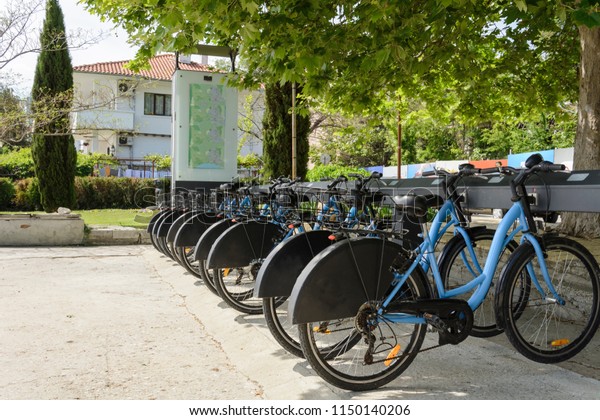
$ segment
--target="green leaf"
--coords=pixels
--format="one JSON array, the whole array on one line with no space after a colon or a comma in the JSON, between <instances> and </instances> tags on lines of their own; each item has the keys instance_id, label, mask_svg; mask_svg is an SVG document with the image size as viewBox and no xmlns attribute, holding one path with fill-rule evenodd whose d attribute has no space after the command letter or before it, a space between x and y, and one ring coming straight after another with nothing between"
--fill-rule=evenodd
<instances>
[{"instance_id":1,"label":"green leaf","mask_svg":"<svg viewBox=\"0 0 600 420\"><path fill-rule=\"evenodd\" d=\"M246 2L244 6L245 9L252 14L255 14L258 10L259 7L258 4L253 1L248 1L250 2Z\"/></svg>"},{"instance_id":2,"label":"green leaf","mask_svg":"<svg viewBox=\"0 0 600 420\"><path fill-rule=\"evenodd\" d=\"M378 66L380 66L388 60L390 55L390 49L386 47L385 48L378 51L375 55L375 61Z\"/></svg>"},{"instance_id":3,"label":"green leaf","mask_svg":"<svg viewBox=\"0 0 600 420\"><path fill-rule=\"evenodd\" d=\"M579 9L573 13L574 20L579 24L581 24L591 28L593 27L600 26L600 15L595 12L591 13L587 13L586 11Z\"/></svg>"},{"instance_id":4,"label":"green leaf","mask_svg":"<svg viewBox=\"0 0 600 420\"><path fill-rule=\"evenodd\" d=\"M527 5L525 1L523 0L515 0L515 4L519 10L523 12L526 11L527 11Z\"/></svg>"}]
</instances>

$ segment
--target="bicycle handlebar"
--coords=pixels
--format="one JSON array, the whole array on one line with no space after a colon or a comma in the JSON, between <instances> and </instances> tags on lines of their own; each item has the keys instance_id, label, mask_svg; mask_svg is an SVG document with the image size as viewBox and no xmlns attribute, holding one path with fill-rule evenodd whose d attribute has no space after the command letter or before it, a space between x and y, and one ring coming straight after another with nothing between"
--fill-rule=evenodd
<instances>
[{"instance_id":1,"label":"bicycle handlebar","mask_svg":"<svg viewBox=\"0 0 600 420\"><path fill-rule=\"evenodd\" d=\"M539 163L534 165L529 168L524 168L517 170L514 168L510 168L510 170L515 171L517 175L512 182L515 185L522 185L529 176L535 173L542 172L551 172L564 170L566 169L565 165L559 164L555 164L551 162L547 161L543 161Z\"/></svg>"},{"instance_id":2,"label":"bicycle handlebar","mask_svg":"<svg viewBox=\"0 0 600 420\"><path fill-rule=\"evenodd\" d=\"M480 169L480 173L483 174L488 174L501 173L501 169L497 167L492 167L494 168L488 168Z\"/></svg>"},{"instance_id":3,"label":"bicycle handlebar","mask_svg":"<svg viewBox=\"0 0 600 420\"><path fill-rule=\"evenodd\" d=\"M338 184L342 182L347 182L348 180L347 176L341 175L331 183L327 185L327 189L332 189Z\"/></svg>"}]
</instances>

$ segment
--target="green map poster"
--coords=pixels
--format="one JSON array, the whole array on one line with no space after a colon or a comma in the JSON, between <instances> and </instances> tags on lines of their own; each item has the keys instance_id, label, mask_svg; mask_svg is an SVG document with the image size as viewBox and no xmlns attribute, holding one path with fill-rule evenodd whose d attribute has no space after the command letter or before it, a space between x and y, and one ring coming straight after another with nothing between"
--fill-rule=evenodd
<instances>
[{"instance_id":1,"label":"green map poster","mask_svg":"<svg viewBox=\"0 0 600 420\"><path fill-rule=\"evenodd\" d=\"M188 167L200 169L224 169L225 141L224 137L226 108L223 86L205 83L190 84L189 138Z\"/></svg>"}]
</instances>

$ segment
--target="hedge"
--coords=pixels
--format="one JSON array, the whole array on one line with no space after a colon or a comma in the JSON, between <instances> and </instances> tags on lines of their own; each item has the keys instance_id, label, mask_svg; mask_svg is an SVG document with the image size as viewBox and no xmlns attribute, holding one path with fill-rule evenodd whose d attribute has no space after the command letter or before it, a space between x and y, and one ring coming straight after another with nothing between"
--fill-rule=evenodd
<instances>
[{"instance_id":1,"label":"hedge","mask_svg":"<svg viewBox=\"0 0 600 420\"><path fill-rule=\"evenodd\" d=\"M81 210L115 208L144 208L155 204L155 179L103 177L75 177L76 206L73 210ZM27 211L41 210L41 205L37 178L28 178L19 180L13 183L7 178L0 178L0 210Z\"/></svg>"},{"instance_id":2,"label":"hedge","mask_svg":"<svg viewBox=\"0 0 600 420\"><path fill-rule=\"evenodd\" d=\"M0 154L0 176L11 176L16 179L23 179L35 176L35 172L31 148L19 148L21 149L10 150L4 153ZM117 160L113 157L105 154L95 153L91 154L77 153L76 171L75 175L83 177L92 175L94 170L95 165L106 165L117 164Z\"/></svg>"},{"instance_id":3,"label":"hedge","mask_svg":"<svg viewBox=\"0 0 600 420\"><path fill-rule=\"evenodd\" d=\"M11 204L11 202L15 195L15 188L12 182L9 178L0 178L0 210L5 210L9 208Z\"/></svg>"},{"instance_id":4,"label":"hedge","mask_svg":"<svg viewBox=\"0 0 600 420\"><path fill-rule=\"evenodd\" d=\"M38 182L37 178L25 178L27 179L22 179L15 182L15 196L12 201L14 210L21 211L33 211L42 210L40 192L39 194Z\"/></svg>"},{"instance_id":5,"label":"hedge","mask_svg":"<svg viewBox=\"0 0 600 420\"><path fill-rule=\"evenodd\" d=\"M76 209L84 210L91 209L114 208L144 208L155 204L154 190L155 192L154 179L123 178L105 177L78 177L75 182L76 202Z\"/></svg>"}]
</instances>

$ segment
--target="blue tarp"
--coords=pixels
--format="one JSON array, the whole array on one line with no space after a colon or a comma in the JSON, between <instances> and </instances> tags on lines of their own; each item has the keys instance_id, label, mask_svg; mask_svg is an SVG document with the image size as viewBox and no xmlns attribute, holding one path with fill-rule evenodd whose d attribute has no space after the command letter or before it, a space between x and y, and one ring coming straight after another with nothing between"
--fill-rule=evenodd
<instances>
[{"instance_id":1,"label":"blue tarp","mask_svg":"<svg viewBox=\"0 0 600 420\"><path fill-rule=\"evenodd\" d=\"M369 167L363 168L366 170L371 173L375 172L379 172L379 173L383 174L384 167L382 166L371 166L373 167Z\"/></svg>"},{"instance_id":2,"label":"blue tarp","mask_svg":"<svg viewBox=\"0 0 600 420\"><path fill-rule=\"evenodd\" d=\"M536 152L535 151L516 154L510 154L508 157L508 166L519 168L524 167L524 164L528 157L535 153L540 153L543 157L543 159L554 163L554 149L548 150Z\"/></svg>"}]
</instances>

